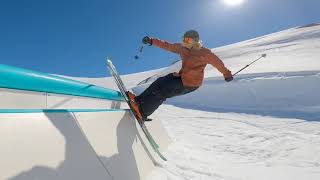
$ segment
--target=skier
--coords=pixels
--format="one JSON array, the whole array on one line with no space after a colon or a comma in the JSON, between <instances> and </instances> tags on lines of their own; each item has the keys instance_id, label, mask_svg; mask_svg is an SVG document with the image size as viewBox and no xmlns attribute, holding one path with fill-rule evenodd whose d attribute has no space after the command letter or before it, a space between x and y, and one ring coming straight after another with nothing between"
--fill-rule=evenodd
<instances>
[{"instance_id":1,"label":"skier","mask_svg":"<svg viewBox=\"0 0 320 180\"><path fill-rule=\"evenodd\" d=\"M204 78L204 70L207 64L210 64L223 74L225 81L228 82L234 80L230 70L227 69L222 61L213 53L208 49L202 46L198 32L194 30L190 30L184 33L184 34L182 43L175 43L173 44L156 38L152 38L145 36L142 41L145 44L153 45L168 51L179 54L182 60L182 67L179 72L175 72L159 78L155 81L143 92L137 96L129 91L127 93L130 99L130 102L134 112L139 122L144 122L150 114L151 115L167 98L186 94L194 91L201 86Z\"/></svg>"}]
</instances>

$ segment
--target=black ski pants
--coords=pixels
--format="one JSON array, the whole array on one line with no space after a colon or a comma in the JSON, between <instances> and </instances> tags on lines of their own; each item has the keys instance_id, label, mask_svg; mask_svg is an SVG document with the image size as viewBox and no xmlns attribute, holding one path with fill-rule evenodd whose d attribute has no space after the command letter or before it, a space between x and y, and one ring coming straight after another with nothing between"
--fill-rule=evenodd
<instances>
[{"instance_id":1,"label":"black ski pants","mask_svg":"<svg viewBox=\"0 0 320 180\"><path fill-rule=\"evenodd\" d=\"M146 118L154 112L167 98L171 98L172 97L186 94L191 92L197 89L199 87L184 87L182 82L181 77L177 77L172 74L172 73L160 78L159 78L151 84L147 89L138 96L137 95L136 100L140 106L140 111L143 117Z\"/></svg>"}]
</instances>

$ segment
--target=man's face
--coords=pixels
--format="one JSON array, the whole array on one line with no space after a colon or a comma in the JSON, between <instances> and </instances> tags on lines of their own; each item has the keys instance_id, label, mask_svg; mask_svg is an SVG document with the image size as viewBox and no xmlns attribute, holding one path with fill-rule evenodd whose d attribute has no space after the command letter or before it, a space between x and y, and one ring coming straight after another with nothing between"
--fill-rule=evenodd
<instances>
[{"instance_id":1,"label":"man's face","mask_svg":"<svg viewBox=\"0 0 320 180\"><path fill-rule=\"evenodd\" d=\"M185 37L184 36L182 45L187 48L190 49L192 48L193 43L193 39L189 37Z\"/></svg>"}]
</instances>

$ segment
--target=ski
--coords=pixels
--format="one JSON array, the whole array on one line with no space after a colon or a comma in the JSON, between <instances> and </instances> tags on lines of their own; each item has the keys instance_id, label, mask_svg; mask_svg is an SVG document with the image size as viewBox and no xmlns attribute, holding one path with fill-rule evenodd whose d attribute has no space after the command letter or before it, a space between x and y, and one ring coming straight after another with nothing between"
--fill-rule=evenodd
<instances>
[{"instance_id":1,"label":"ski","mask_svg":"<svg viewBox=\"0 0 320 180\"><path fill-rule=\"evenodd\" d=\"M159 156L159 157L165 161L167 161L167 159L163 156L159 150L159 145L157 144L152 136L148 130L144 123L139 122L136 118L135 114L133 112L130 104L130 100L128 96L127 95L127 90L116 69L111 60L111 59L108 58L107 61L108 69L111 75L113 76L114 80L118 87L122 95L130 108L130 112L135 119L137 121L146 137L149 143L153 149Z\"/></svg>"}]
</instances>

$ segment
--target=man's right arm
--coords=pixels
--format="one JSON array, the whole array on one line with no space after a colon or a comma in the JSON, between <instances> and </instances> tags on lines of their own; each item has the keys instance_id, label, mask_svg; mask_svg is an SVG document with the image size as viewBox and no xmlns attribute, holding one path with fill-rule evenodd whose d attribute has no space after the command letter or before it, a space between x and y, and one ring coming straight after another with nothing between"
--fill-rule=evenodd
<instances>
[{"instance_id":1,"label":"man's right arm","mask_svg":"<svg viewBox=\"0 0 320 180\"><path fill-rule=\"evenodd\" d=\"M155 38L150 38L147 36L143 38L143 42L144 44L148 44L156 46L165 50L168 51L175 53L179 53L181 46L179 43L172 44L168 42Z\"/></svg>"}]
</instances>

